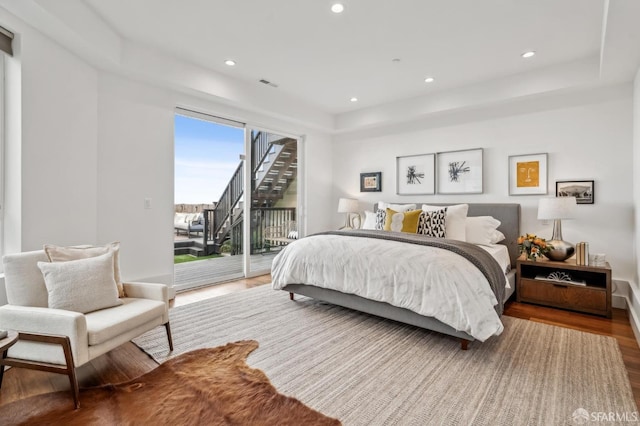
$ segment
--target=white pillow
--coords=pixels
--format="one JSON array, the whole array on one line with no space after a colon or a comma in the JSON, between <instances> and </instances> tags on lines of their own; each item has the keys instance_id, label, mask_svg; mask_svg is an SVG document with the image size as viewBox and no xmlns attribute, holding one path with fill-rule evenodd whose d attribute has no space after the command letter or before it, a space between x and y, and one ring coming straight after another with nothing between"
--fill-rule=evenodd
<instances>
[{"instance_id":1,"label":"white pillow","mask_svg":"<svg viewBox=\"0 0 640 426\"><path fill-rule=\"evenodd\" d=\"M101 246L97 246L85 245L68 247L45 244L43 248L50 262L64 262L72 260L84 259L101 255L112 252L114 257L114 275L118 289L119 297L126 297L120 275L119 254L120 242L114 242Z\"/></svg>"},{"instance_id":2,"label":"white pillow","mask_svg":"<svg viewBox=\"0 0 640 426\"><path fill-rule=\"evenodd\" d=\"M365 218L363 223L361 227L361 229L371 230L375 230L376 228L376 215L374 212L370 211L364 211L365 215Z\"/></svg>"},{"instance_id":3,"label":"white pillow","mask_svg":"<svg viewBox=\"0 0 640 426\"><path fill-rule=\"evenodd\" d=\"M37 266L42 271L48 294L48 307L84 313L92 312L97 310L122 305L122 301L118 297L118 291L114 275L114 252L109 253L94 257L64 262L38 262Z\"/></svg>"},{"instance_id":4,"label":"white pillow","mask_svg":"<svg viewBox=\"0 0 640 426\"><path fill-rule=\"evenodd\" d=\"M475 217L466 217L466 241L473 244L488 245L497 243L496 239L500 236L495 234L498 233L503 236L501 240L505 237L497 229L501 224L501 222L491 216L479 216Z\"/></svg>"},{"instance_id":5,"label":"white pillow","mask_svg":"<svg viewBox=\"0 0 640 426\"><path fill-rule=\"evenodd\" d=\"M496 230L492 233L491 244L496 244L506 239L505 235L500 231L498 230Z\"/></svg>"},{"instance_id":6,"label":"white pillow","mask_svg":"<svg viewBox=\"0 0 640 426\"><path fill-rule=\"evenodd\" d=\"M378 202L378 209L381 210L386 210L388 208L401 213L409 210L413 210L417 209L416 204L392 204L383 202L379 201L381 202Z\"/></svg>"},{"instance_id":7,"label":"white pillow","mask_svg":"<svg viewBox=\"0 0 640 426\"><path fill-rule=\"evenodd\" d=\"M446 238L462 241L466 241L466 221L468 209L468 204L460 204L458 205L446 206ZM423 204L422 207L422 211L436 211L444 208L444 206L435 206Z\"/></svg>"}]
</instances>

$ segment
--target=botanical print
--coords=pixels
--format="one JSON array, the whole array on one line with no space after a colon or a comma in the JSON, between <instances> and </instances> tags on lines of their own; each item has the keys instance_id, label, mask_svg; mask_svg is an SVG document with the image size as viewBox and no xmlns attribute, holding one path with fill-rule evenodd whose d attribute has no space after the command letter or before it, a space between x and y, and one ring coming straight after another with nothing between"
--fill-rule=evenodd
<instances>
[{"instance_id":1,"label":"botanical print","mask_svg":"<svg viewBox=\"0 0 640 426\"><path fill-rule=\"evenodd\" d=\"M420 154L400 157L396 157L396 181L397 193L401 195L424 194L433 194L435 191L435 154Z\"/></svg>"},{"instance_id":2,"label":"botanical print","mask_svg":"<svg viewBox=\"0 0 640 426\"><path fill-rule=\"evenodd\" d=\"M407 167L407 175L406 173L407 180L407 184L420 184L422 183L421 179L424 179L425 173L417 170L419 166L413 165Z\"/></svg>"},{"instance_id":3,"label":"botanical print","mask_svg":"<svg viewBox=\"0 0 640 426\"><path fill-rule=\"evenodd\" d=\"M517 187L537 187L540 185L539 176L540 166L539 161L531 161L527 162L517 162Z\"/></svg>"},{"instance_id":4,"label":"botanical print","mask_svg":"<svg viewBox=\"0 0 640 426\"><path fill-rule=\"evenodd\" d=\"M449 162L449 176L450 182L459 182L462 174L470 172L470 167L466 165L467 161L463 161L459 162Z\"/></svg>"},{"instance_id":5,"label":"botanical print","mask_svg":"<svg viewBox=\"0 0 640 426\"><path fill-rule=\"evenodd\" d=\"M483 173L483 148L473 149L443 152L437 153L437 159L438 193L443 194L462 194L483 193L482 177Z\"/></svg>"}]
</instances>

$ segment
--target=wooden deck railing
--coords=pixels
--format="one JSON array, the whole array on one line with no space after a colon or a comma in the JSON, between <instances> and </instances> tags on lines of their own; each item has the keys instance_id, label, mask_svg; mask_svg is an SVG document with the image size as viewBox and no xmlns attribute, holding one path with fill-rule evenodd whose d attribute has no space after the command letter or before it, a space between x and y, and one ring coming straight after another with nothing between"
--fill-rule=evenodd
<instances>
[{"instance_id":1,"label":"wooden deck railing","mask_svg":"<svg viewBox=\"0 0 640 426\"><path fill-rule=\"evenodd\" d=\"M216 208L214 211L213 230L212 240L216 240L219 232L221 232L227 220L231 217L232 211L236 206L243 194L244 174L244 162L241 161L236 170L228 185L221 196Z\"/></svg>"},{"instance_id":2,"label":"wooden deck railing","mask_svg":"<svg viewBox=\"0 0 640 426\"><path fill-rule=\"evenodd\" d=\"M251 231L251 253L253 254L268 251L275 246L285 245L285 243L279 242L277 243L272 240L268 240L267 237L272 237L275 233L280 236L286 238L290 231L295 230L296 212L296 208L252 208L251 213L252 224Z\"/></svg>"}]
</instances>

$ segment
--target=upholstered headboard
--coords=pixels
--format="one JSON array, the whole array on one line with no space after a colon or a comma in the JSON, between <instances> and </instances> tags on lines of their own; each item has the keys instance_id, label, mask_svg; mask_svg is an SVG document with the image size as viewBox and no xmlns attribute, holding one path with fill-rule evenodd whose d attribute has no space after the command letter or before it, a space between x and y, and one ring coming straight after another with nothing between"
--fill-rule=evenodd
<instances>
[{"instance_id":1,"label":"upholstered headboard","mask_svg":"<svg viewBox=\"0 0 640 426\"><path fill-rule=\"evenodd\" d=\"M517 243L517 239L520 235L520 223L521 205L513 203L467 203L469 206L468 216L492 216L500 221L501 225L497 228L506 236L505 240L500 243L507 246L511 260L512 267L515 267L516 260L519 256L519 252ZM460 203L439 203L426 202L422 203L415 203L419 209L422 204L426 204L440 206L446 206ZM377 202L374 206L374 211L377 210Z\"/></svg>"}]
</instances>

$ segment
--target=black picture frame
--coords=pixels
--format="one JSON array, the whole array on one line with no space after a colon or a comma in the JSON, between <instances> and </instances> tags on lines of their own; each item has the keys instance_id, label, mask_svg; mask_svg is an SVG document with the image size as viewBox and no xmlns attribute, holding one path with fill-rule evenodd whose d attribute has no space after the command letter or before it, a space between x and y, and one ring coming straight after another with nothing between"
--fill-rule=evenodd
<instances>
[{"instance_id":1,"label":"black picture frame","mask_svg":"<svg viewBox=\"0 0 640 426\"><path fill-rule=\"evenodd\" d=\"M360 173L360 192L382 192L381 177L382 172L372 172L368 173Z\"/></svg>"},{"instance_id":2,"label":"black picture frame","mask_svg":"<svg viewBox=\"0 0 640 426\"><path fill-rule=\"evenodd\" d=\"M567 180L565 181L556 181L556 197L560 197L575 196L577 204L594 204L595 196L594 180Z\"/></svg>"}]
</instances>

